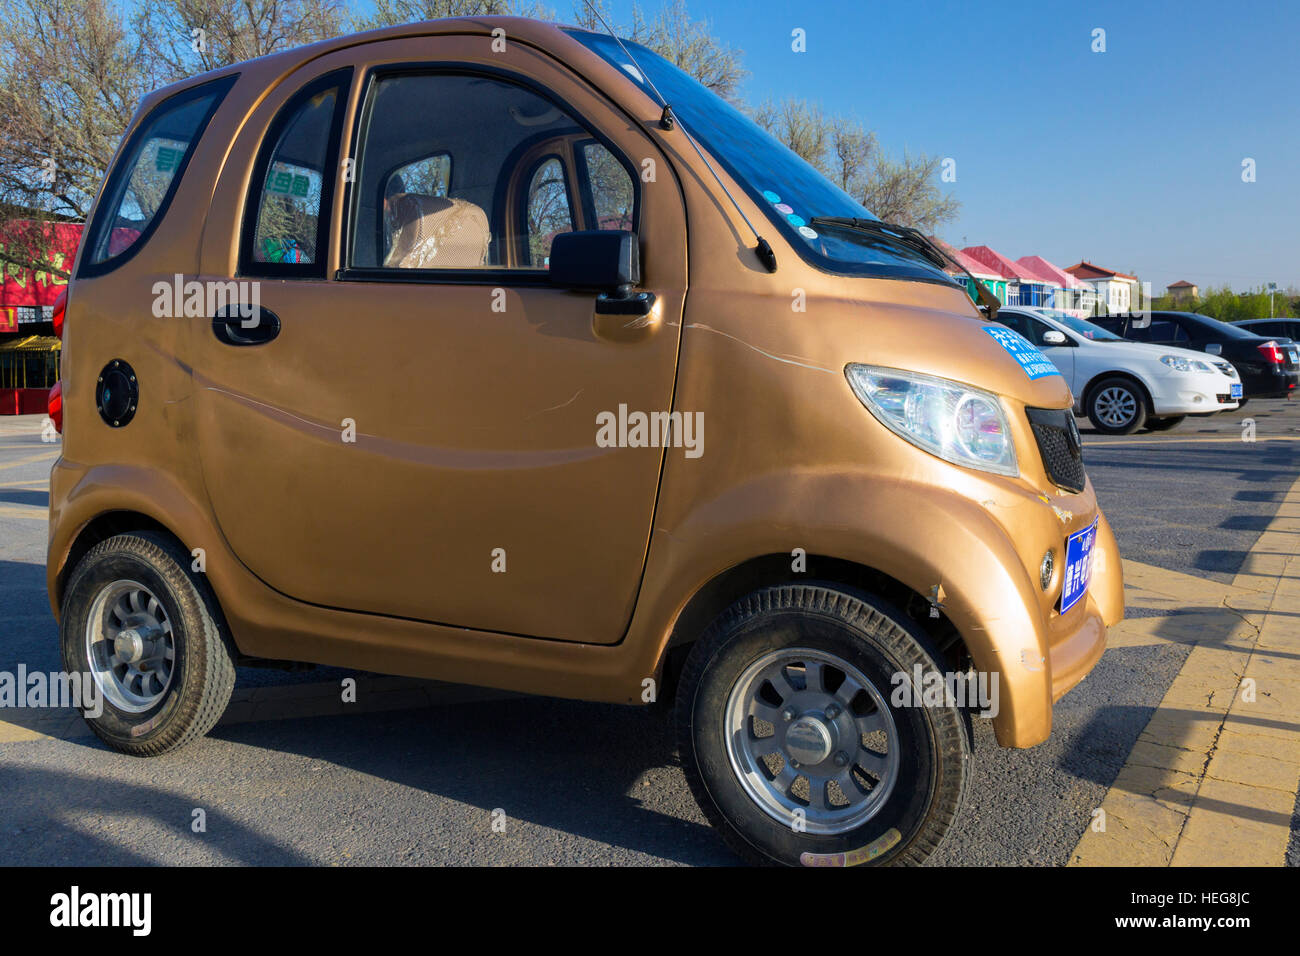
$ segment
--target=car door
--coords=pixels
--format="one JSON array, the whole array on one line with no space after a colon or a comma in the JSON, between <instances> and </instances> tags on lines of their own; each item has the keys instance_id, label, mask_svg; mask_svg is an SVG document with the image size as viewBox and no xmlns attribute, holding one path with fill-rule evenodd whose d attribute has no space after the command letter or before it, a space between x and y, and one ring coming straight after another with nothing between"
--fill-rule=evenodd
<instances>
[{"instance_id":1,"label":"car door","mask_svg":"<svg viewBox=\"0 0 1300 956\"><path fill-rule=\"evenodd\" d=\"M645 562L664 448L598 445L598 415L671 410L686 274L684 208L668 160L630 119L561 64L519 42L495 53L488 41L455 36L371 42L324 58L284 80L253 113L226 165L209 220L204 265L214 279L232 276L231 236L239 236L239 277L260 280L260 302L280 331L263 343L231 345L196 322L192 350L204 475L221 529L240 559L271 587L307 603L486 630L591 643L616 643L630 619ZM583 223L591 210L607 227L630 226L641 236L643 287L657 298L650 318L616 341L600 335L593 320L594 294L550 287L547 250L555 234ZM337 70L351 70L339 115L327 117L316 84ZM556 166L534 148L557 139L574 144ZM317 203L320 220L283 208L285 195ZM636 175L644 162L660 170L649 188ZM244 230L224 210L245 205Z\"/></svg>"},{"instance_id":2,"label":"car door","mask_svg":"<svg viewBox=\"0 0 1300 956\"><path fill-rule=\"evenodd\" d=\"M1171 344L1179 348L1207 352L1212 350L1208 346L1217 342L1218 338L1213 330L1192 320L1186 319L1178 315L1172 315L1167 318L1172 327L1171 336L1165 344Z\"/></svg>"}]
</instances>

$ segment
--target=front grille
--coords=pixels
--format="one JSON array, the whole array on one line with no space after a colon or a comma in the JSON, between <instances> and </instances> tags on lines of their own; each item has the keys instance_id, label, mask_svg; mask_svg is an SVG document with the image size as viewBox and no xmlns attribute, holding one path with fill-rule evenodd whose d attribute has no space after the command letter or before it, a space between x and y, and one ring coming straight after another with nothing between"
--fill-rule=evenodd
<instances>
[{"instance_id":1,"label":"front grille","mask_svg":"<svg viewBox=\"0 0 1300 956\"><path fill-rule=\"evenodd\" d=\"M1026 407L1026 412L1037 443L1046 473L1058 486L1072 492L1082 492L1085 482L1085 477L1080 436L1071 409L1043 409Z\"/></svg>"}]
</instances>

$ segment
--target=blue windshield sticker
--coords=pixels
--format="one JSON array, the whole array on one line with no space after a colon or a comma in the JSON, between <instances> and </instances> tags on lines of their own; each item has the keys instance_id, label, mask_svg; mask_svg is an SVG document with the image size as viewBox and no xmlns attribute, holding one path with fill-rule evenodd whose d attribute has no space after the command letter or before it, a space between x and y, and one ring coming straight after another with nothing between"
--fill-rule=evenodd
<instances>
[{"instance_id":1,"label":"blue windshield sticker","mask_svg":"<svg viewBox=\"0 0 1300 956\"><path fill-rule=\"evenodd\" d=\"M998 327L987 327L983 330L995 339L1004 349L1022 368L1030 380L1061 374L1054 364L1030 342L1014 330L1000 326Z\"/></svg>"},{"instance_id":2,"label":"blue windshield sticker","mask_svg":"<svg viewBox=\"0 0 1300 956\"><path fill-rule=\"evenodd\" d=\"M782 201L780 195L773 191L769 190L765 190L763 193L764 198L771 203L778 203Z\"/></svg>"},{"instance_id":3,"label":"blue windshield sticker","mask_svg":"<svg viewBox=\"0 0 1300 956\"><path fill-rule=\"evenodd\" d=\"M801 217L795 214L788 214L786 218L791 225L797 228L807 225L807 222Z\"/></svg>"}]
</instances>

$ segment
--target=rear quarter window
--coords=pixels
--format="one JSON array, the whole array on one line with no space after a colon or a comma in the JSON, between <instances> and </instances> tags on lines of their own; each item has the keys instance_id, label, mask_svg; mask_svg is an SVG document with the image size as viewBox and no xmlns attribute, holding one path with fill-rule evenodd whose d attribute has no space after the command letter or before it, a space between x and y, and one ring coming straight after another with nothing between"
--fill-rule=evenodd
<instances>
[{"instance_id":1,"label":"rear quarter window","mask_svg":"<svg viewBox=\"0 0 1300 956\"><path fill-rule=\"evenodd\" d=\"M205 128L237 76L230 76L202 84L168 98L150 111L132 135L110 175L89 228L85 253L79 271L79 277L105 273L133 256L144 245L165 214Z\"/></svg>"}]
</instances>

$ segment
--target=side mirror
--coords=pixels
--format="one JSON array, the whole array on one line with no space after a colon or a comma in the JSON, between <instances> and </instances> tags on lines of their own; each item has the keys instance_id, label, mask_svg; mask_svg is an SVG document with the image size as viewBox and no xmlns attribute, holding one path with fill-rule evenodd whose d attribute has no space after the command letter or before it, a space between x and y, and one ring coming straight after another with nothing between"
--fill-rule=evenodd
<instances>
[{"instance_id":1,"label":"side mirror","mask_svg":"<svg viewBox=\"0 0 1300 956\"><path fill-rule=\"evenodd\" d=\"M1069 340L1065 334L1057 330L1047 330L1043 335L1044 344L1049 345L1066 345Z\"/></svg>"},{"instance_id":2,"label":"side mirror","mask_svg":"<svg viewBox=\"0 0 1300 956\"><path fill-rule=\"evenodd\" d=\"M553 286L569 289L590 289L626 296L640 281L639 242L636 234L629 231L607 230L590 230L560 233L552 238L549 263L549 278Z\"/></svg>"},{"instance_id":3,"label":"side mirror","mask_svg":"<svg viewBox=\"0 0 1300 956\"><path fill-rule=\"evenodd\" d=\"M1208 354L1221 355L1222 353L1222 345L1219 343L1206 343L1205 350Z\"/></svg>"}]
</instances>

